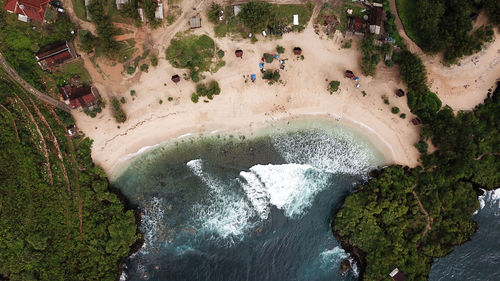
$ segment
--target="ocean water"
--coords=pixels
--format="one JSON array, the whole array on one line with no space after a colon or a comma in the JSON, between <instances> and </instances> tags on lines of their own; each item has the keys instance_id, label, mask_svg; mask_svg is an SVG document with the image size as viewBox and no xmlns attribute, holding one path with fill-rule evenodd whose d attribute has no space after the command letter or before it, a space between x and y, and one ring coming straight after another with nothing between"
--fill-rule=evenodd
<instances>
[{"instance_id":1,"label":"ocean water","mask_svg":"<svg viewBox=\"0 0 500 281\"><path fill-rule=\"evenodd\" d=\"M471 281L496 281L500 280L500 188L492 191L487 191L479 198L481 205L481 209L472 217L478 224L478 230L469 241L462 245L455 248L454 251L445 257L438 259L434 262L430 273L429 280L434 281L456 280Z\"/></svg>"},{"instance_id":2,"label":"ocean water","mask_svg":"<svg viewBox=\"0 0 500 281\"><path fill-rule=\"evenodd\" d=\"M121 280L231 280L268 280L272 281L289 280L357 280L357 268L342 276L339 263L349 257L333 236L331 229L332 216L356 184L366 180L369 171L384 164L385 159L367 139L351 129L335 122L316 119L277 124L251 136L212 135L181 139L160 145L135 157L121 175L112 183L142 210L142 230L145 234L145 242L142 248L127 260Z\"/></svg>"}]
</instances>

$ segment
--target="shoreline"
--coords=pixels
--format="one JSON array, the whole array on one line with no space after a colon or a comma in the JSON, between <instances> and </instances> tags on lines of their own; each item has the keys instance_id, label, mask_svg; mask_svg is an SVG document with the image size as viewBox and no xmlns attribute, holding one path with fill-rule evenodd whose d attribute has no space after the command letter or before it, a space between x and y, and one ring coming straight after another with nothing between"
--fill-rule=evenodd
<instances>
[{"instance_id":1,"label":"shoreline","mask_svg":"<svg viewBox=\"0 0 500 281\"><path fill-rule=\"evenodd\" d=\"M331 125L338 125L352 131L369 142L384 159L384 164L391 164L395 163L396 155L392 146L381 135L364 123L345 117L340 117L334 114L324 113L311 113L307 114L300 114L279 118L267 119L255 126L242 126L238 128L228 129L218 129L210 131L196 130L192 127L184 129L185 133L178 135L173 134L157 143L140 147L133 152L122 156L114 162L114 164L107 171L108 175L112 181L121 175L133 160L143 154L162 146L170 145L179 140L220 135L233 135L244 136L247 138L254 138L270 134L269 130L277 127L281 127L287 130L286 126L290 124L290 121L321 121L329 123ZM132 150L136 147L130 149Z\"/></svg>"}]
</instances>

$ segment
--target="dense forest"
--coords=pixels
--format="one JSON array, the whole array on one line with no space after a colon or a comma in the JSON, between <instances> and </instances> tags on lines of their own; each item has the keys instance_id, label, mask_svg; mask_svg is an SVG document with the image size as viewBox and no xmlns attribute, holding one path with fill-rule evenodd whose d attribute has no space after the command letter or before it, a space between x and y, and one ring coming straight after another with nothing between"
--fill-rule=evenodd
<instances>
[{"instance_id":1,"label":"dense forest","mask_svg":"<svg viewBox=\"0 0 500 281\"><path fill-rule=\"evenodd\" d=\"M105 174L99 167L93 164L90 154L92 141L84 137L69 138L65 127L73 123L72 116L39 102L8 79L5 73L0 69L0 162L0 280L116 280L120 272L120 262L130 254L133 248L139 246L141 236L136 225L136 217L133 210L126 210L123 203L116 194L110 191Z\"/></svg>"},{"instance_id":2,"label":"dense forest","mask_svg":"<svg viewBox=\"0 0 500 281\"><path fill-rule=\"evenodd\" d=\"M389 274L396 266L411 280L427 280L432 261L451 252L455 246L466 242L475 233L477 226L471 216L479 207L477 196L481 189L491 190L500 186L500 90L500 84L493 93L489 93L487 99L472 111L454 113L450 107L441 108L441 100L426 87L425 69L419 57L407 51L403 51L396 59L400 66L401 76L408 86L408 104L412 112L424 122L421 132L421 141L416 145L421 153L421 167L411 168L394 165L378 172L372 180L359 187L359 191L347 197L341 210L337 213L333 222L334 233L341 241L344 247L354 253L364 270L361 275L361 280L390 280ZM428 141L438 149L432 153L427 153Z\"/></svg>"},{"instance_id":3,"label":"dense forest","mask_svg":"<svg viewBox=\"0 0 500 281\"><path fill-rule=\"evenodd\" d=\"M465 55L470 55L480 50L484 42L491 41L494 33L491 25L483 26L473 31L473 21L483 9L488 16L492 24L500 24L500 2L497 0L436 0L398 0L398 11L408 34L425 52L432 53L444 52L444 60L448 63L454 63L461 57Z\"/></svg>"}]
</instances>

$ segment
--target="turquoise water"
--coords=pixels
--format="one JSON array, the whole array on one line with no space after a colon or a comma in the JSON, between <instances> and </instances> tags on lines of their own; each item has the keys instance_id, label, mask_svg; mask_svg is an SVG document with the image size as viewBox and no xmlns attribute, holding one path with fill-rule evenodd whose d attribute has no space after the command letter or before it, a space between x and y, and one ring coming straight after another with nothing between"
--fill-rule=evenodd
<instances>
[{"instance_id":1,"label":"turquoise water","mask_svg":"<svg viewBox=\"0 0 500 281\"><path fill-rule=\"evenodd\" d=\"M179 140L161 145L136 157L114 183L128 198L142 210L142 229L146 238L143 248L128 260L122 278L132 280L356 280L357 272L353 270L343 275L340 271L340 264L345 258L350 259L332 235L331 226L332 215L341 205L342 200L351 192L354 184L364 181L368 172L386 161L367 139L339 123L323 120L300 120L267 128L251 136L208 136Z\"/></svg>"}]
</instances>

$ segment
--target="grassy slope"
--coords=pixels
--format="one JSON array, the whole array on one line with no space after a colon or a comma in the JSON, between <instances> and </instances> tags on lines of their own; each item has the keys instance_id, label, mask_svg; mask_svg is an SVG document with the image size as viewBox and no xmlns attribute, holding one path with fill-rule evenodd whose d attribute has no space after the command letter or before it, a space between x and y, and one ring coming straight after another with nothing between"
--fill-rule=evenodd
<instances>
[{"instance_id":1,"label":"grassy slope","mask_svg":"<svg viewBox=\"0 0 500 281\"><path fill-rule=\"evenodd\" d=\"M418 45L420 45L421 40L417 37L416 32L411 28L417 25L413 16L417 5L416 1L412 0L396 0L397 7L399 15L404 27L406 33L408 37Z\"/></svg>"}]
</instances>

